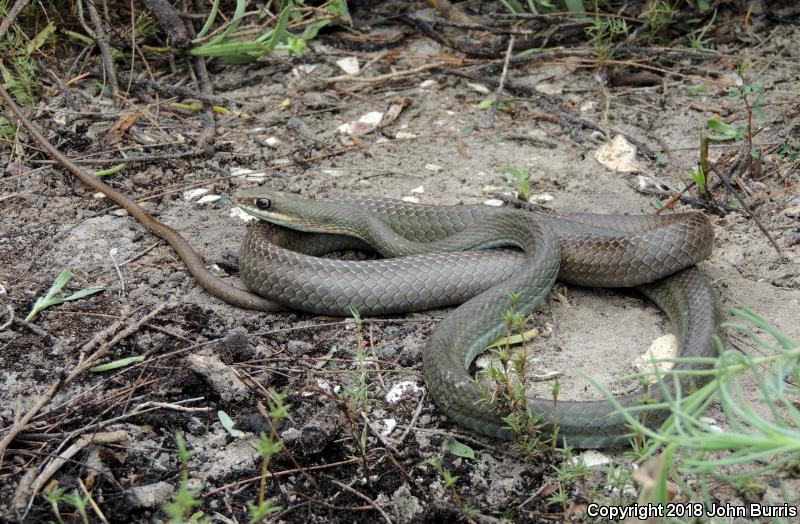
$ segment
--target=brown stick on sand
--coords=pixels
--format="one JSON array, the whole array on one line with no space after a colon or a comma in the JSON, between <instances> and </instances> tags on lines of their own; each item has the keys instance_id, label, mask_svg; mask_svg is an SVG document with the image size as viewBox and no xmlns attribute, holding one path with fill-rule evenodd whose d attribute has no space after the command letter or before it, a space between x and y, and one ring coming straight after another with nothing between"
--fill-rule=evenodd
<instances>
[{"instance_id":1,"label":"brown stick on sand","mask_svg":"<svg viewBox=\"0 0 800 524\"><path fill-rule=\"evenodd\" d=\"M197 282L211 294L235 306L247 309L276 312L286 310L283 306L278 305L250 292L231 286L214 275L206 268L203 260L177 231L157 220L141 207L132 199L109 186L67 157L51 144L22 112L7 92L0 85L0 96L11 111L34 139L51 157L93 190L100 192L124 209L152 233L167 241L175 250Z\"/></svg>"}]
</instances>

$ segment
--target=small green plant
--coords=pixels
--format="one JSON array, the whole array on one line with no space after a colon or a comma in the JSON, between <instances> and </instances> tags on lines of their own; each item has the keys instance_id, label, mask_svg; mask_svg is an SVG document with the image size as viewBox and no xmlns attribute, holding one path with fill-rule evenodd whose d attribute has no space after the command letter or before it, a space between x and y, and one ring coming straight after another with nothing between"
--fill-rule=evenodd
<instances>
[{"instance_id":1,"label":"small green plant","mask_svg":"<svg viewBox=\"0 0 800 524\"><path fill-rule=\"evenodd\" d=\"M763 108L765 101L765 89L761 84L748 82L745 75L752 69L752 63L747 59L735 69L741 81L741 85L729 87L728 94L731 99L741 101L745 109L746 121L735 125L725 123L715 119L706 121L708 128L716 133L708 136L708 140L719 141L738 141L746 138L748 150L752 159L760 159L760 151L753 144L753 137L755 133L754 122L754 116L762 120L766 117Z\"/></svg>"},{"instance_id":2,"label":"small green plant","mask_svg":"<svg viewBox=\"0 0 800 524\"><path fill-rule=\"evenodd\" d=\"M606 468L606 480L605 485L611 489L612 497L610 501L610 505L625 505L624 495L625 491L634 487L634 483L631 474L631 470L629 466L618 466L611 463Z\"/></svg>"},{"instance_id":3,"label":"small green plant","mask_svg":"<svg viewBox=\"0 0 800 524\"><path fill-rule=\"evenodd\" d=\"M71 272L70 268L65 268L55 280L47 293L43 296L38 298L31 311L25 318L26 321L31 321L43 310L49 307L61 304L68 301L73 301L81 299L104 290L102 286L95 286L81 290L66 297L55 297L66 284L71 276Z\"/></svg>"},{"instance_id":4,"label":"small green plant","mask_svg":"<svg viewBox=\"0 0 800 524\"><path fill-rule=\"evenodd\" d=\"M337 21L349 21L349 15L346 0L331 0L318 7L307 7L303 0L299 0L284 2L274 27L255 38L244 38L237 32L245 14L246 0L237 0L236 7L231 21L225 26L224 30L206 42L190 50L191 55L217 57L229 63L241 64L251 62L275 50L286 51L295 56L303 55L307 48L307 42L315 38L321 29ZM205 24L198 35L198 39L205 38L215 21L218 9L214 8L210 12ZM272 2L268 2L260 18L275 18L267 10ZM289 28L303 28L303 32L299 36L290 31Z\"/></svg>"},{"instance_id":5,"label":"small green plant","mask_svg":"<svg viewBox=\"0 0 800 524\"><path fill-rule=\"evenodd\" d=\"M568 515L568 503L569 499L568 494L564 487L565 486L561 483L558 484L558 489L551 494L547 499L547 505L557 505L561 507L564 517L566 522Z\"/></svg>"},{"instance_id":6,"label":"small green plant","mask_svg":"<svg viewBox=\"0 0 800 524\"><path fill-rule=\"evenodd\" d=\"M470 517L477 514L476 510L465 505L463 501L456 485L459 477L451 474L443 465L441 459L428 459L422 462L422 466L430 466L434 468L442 479L444 484L445 490L449 492L454 504L459 511Z\"/></svg>"},{"instance_id":7,"label":"small green plant","mask_svg":"<svg viewBox=\"0 0 800 524\"><path fill-rule=\"evenodd\" d=\"M168 515L170 524L197 523L209 521L205 517L202 511L193 512L193 508L200 505L201 501L197 499L198 491L189 489L188 484L188 465L191 458L196 452L192 450L187 450L185 438L181 432L177 432L175 436L178 454L181 465L181 475L178 489L173 496L172 501L168 503L163 507L163 511Z\"/></svg>"},{"instance_id":8,"label":"small green plant","mask_svg":"<svg viewBox=\"0 0 800 524\"><path fill-rule=\"evenodd\" d=\"M365 339L363 327L363 321L359 313L355 308L351 307L350 311L355 323L356 333L356 347L353 352L357 363L357 367L349 373L350 384L342 390L355 410L361 409L367 406L369 401L368 392L367 375L368 377L367 362L371 356L369 353L369 345Z\"/></svg>"},{"instance_id":9,"label":"small green plant","mask_svg":"<svg viewBox=\"0 0 800 524\"><path fill-rule=\"evenodd\" d=\"M745 60L736 70L740 78L742 85L729 88L729 96L735 100L741 100L745 107L747 118L747 139L748 149L752 158L756 159L760 158L760 151L753 147L753 137L754 133L753 116L754 115L763 121L766 117L763 108L765 101L765 89L761 84L748 82L745 75L752 69L752 64L749 60Z\"/></svg>"},{"instance_id":10,"label":"small green plant","mask_svg":"<svg viewBox=\"0 0 800 524\"><path fill-rule=\"evenodd\" d=\"M698 167L690 172L690 176L695 183L698 189L698 192L702 195L706 194L706 174L703 170L699 165Z\"/></svg>"},{"instance_id":11,"label":"small green plant","mask_svg":"<svg viewBox=\"0 0 800 524\"><path fill-rule=\"evenodd\" d=\"M781 156L784 161L790 162L794 162L800 159L800 145L795 145L788 143L783 143L778 149L777 153Z\"/></svg>"},{"instance_id":12,"label":"small green plant","mask_svg":"<svg viewBox=\"0 0 800 524\"><path fill-rule=\"evenodd\" d=\"M74 508L79 514L83 523L85 524L89 524L88 514L87 514L86 510L89 500L89 496L82 496L76 489L71 493L62 495L61 500L68 505Z\"/></svg>"},{"instance_id":13,"label":"small green plant","mask_svg":"<svg viewBox=\"0 0 800 524\"><path fill-rule=\"evenodd\" d=\"M482 393L484 401L509 414L503 420L515 434L517 447L526 458L532 458L541 453L541 420L528 409L526 375L530 359L526 344L530 337L526 335L525 328L528 318L517 311L516 307L520 297L520 293L508 292L507 297L510 302L510 307L504 314L506 329L506 337L489 346L489 351L500 361L500 367L493 365L481 372L475 380L476 385ZM513 354L511 350L511 340L518 336L513 333L517 333L523 347ZM481 382L481 377L487 377L494 385L494 392Z\"/></svg>"},{"instance_id":14,"label":"small green plant","mask_svg":"<svg viewBox=\"0 0 800 524\"><path fill-rule=\"evenodd\" d=\"M56 519L59 524L64 523L59 510L59 503L63 501L65 491L61 488L57 487L43 490L42 497L50 504L51 510Z\"/></svg>"},{"instance_id":15,"label":"small green plant","mask_svg":"<svg viewBox=\"0 0 800 524\"><path fill-rule=\"evenodd\" d=\"M520 14L526 12L526 7L531 14L550 13L565 9L571 13L585 13L585 8L583 0L563 0L563 9L560 2L549 0L525 0L524 6L522 1L518 0L499 0L502 5L510 12Z\"/></svg>"},{"instance_id":16,"label":"small green plant","mask_svg":"<svg viewBox=\"0 0 800 524\"><path fill-rule=\"evenodd\" d=\"M500 173L504 176L505 182L516 190L520 199L527 200L531 197L530 184L530 172L511 166L509 167L500 168Z\"/></svg>"},{"instance_id":17,"label":"small green plant","mask_svg":"<svg viewBox=\"0 0 800 524\"><path fill-rule=\"evenodd\" d=\"M643 15L647 21L648 30L645 33L645 38L651 43L655 41L660 31L672 23L677 12L666 0L657 0Z\"/></svg>"},{"instance_id":18,"label":"small green plant","mask_svg":"<svg viewBox=\"0 0 800 524\"><path fill-rule=\"evenodd\" d=\"M689 43L691 48L700 51L705 49L710 39L705 38L706 33L711 29L716 18L717 12L715 10L709 22L698 30L692 32L688 35ZM701 7L701 11L706 10Z\"/></svg>"},{"instance_id":19,"label":"small green plant","mask_svg":"<svg viewBox=\"0 0 800 524\"><path fill-rule=\"evenodd\" d=\"M626 20L615 18L602 18L596 15L591 25L585 28L586 35L590 37L598 60L602 61L612 59L613 55L614 39L620 36L627 36L629 30Z\"/></svg>"},{"instance_id":20,"label":"small green plant","mask_svg":"<svg viewBox=\"0 0 800 524\"><path fill-rule=\"evenodd\" d=\"M256 524L281 510L280 506L275 505L274 501L266 498L266 485L269 472L269 465L272 458L285 447L276 429L282 420L289 417L291 405L284 402L287 393L270 388L268 392L268 411L259 403L259 410L266 419L270 429L270 435L260 431L259 438L249 444L258 452L262 460L257 502L247 501L247 507L250 517L249 524Z\"/></svg>"},{"instance_id":21,"label":"small green plant","mask_svg":"<svg viewBox=\"0 0 800 524\"><path fill-rule=\"evenodd\" d=\"M33 38L29 38L16 24L11 27L0 43L0 77L6 90L21 103L28 105L33 103L33 95L41 85L36 64L33 57L45 47L55 40L56 26L51 22L44 26ZM6 11L4 2L0 7L0 18L4 18Z\"/></svg>"},{"instance_id":22,"label":"small green plant","mask_svg":"<svg viewBox=\"0 0 800 524\"><path fill-rule=\"evenodd\" d=\"M275 506L273 501L265 498L266 486L266 482L269 471L269 463L272 457L282 449L282 441L274 439L271 435L267 436L265 432L261 431L257 441L251 444L258 452L262 459L261 474L258 495L258 502L254 504L248 500L247 506L250 517L250 523L253 524L260 522L268 516L281 510L281 506Z\"/></svg>"},{"instance_id":23,"label":"small green plant","mask_svg":"<svg viewBox=\"0 0 800 524\"><path fill-rule=\"evenodd\" d=\"M511 111L518 102L517 100L502 98L489 97L483 100L476 107L481 110L487 110L494 106L496 110L502 112L506 112Z\"/></svg>"}]
</instances>

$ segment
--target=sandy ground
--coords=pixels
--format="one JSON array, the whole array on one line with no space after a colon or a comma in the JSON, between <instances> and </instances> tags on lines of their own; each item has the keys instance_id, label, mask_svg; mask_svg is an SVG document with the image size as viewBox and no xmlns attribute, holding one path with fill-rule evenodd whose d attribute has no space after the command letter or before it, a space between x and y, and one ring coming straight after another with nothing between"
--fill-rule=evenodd
<instances>
[{"instance_id":1,"label":"sandy ground","mask_svg":"<svg viewBox=\"0 0 800 524\"><path fill-rule=\"evenodd\" d=\"M112 322L133 320L166 303L164 311L113 348L110 359L146 354L146 363L127 370L87 375L59 392L6 455L0 480L0 514L7 513L24 472L75 440L70 433L96 423L99 431L125 430L127 443L109 448L89 447L74 458L82 463L97 454L103 478L95 495L113 515L126 507L132 520L148 520L159 508L130 494L136 486L162 486L168 494L180 475L172 435L180 428L198 453L190 465L190 476L203 493L206 514L241 512L245 501L254 499L255 483L235 484L257 475L256 455L244 440L230 438L216 417L224 409L245 432L264 428L255 406L266 387L287 388L294 417L278 429L303 467L322 466L313 485L284 455L274 458L272 470L288 472L269 483L269 494L286 510L285 521L381 519L372 509L336 510L337 506L362 507L366 502L330 479L363 493L397 522L458 516L453 497L424 459L439 457L458 479L459 496L484 519L501 518L547 482L548 464L527 464L506 447L448 422L427 397L411 390L395 404L385 399L392 387L407 380L424 389L419 358L426 338L445 311L365 323L370 352L366 416L378 429L367 434L368 478L362 473L347 416L319 389L348 387L357 339L353 323L301 314L268 314L235 309L211 297L192 280L169 246L64 173L3 151L0 253L1 300L21 318L65 266L73 269L68 291L102 284L104 293L44 311L33 321L40 333L16 324L0 329L0 428L8 425L77 360L80 347ZM508 189L498 170L507 165L529 170L534 194L553 196L541 203L552 212L653 213L652 196L641 194L639 174L609 170L594 158L604 139L599 133L546 119L537 97L519 100L511 113L499 112L493 127L482 127L487 116L476 105L488 96L461 78L432 72L397 79L350 96L343 92L351 84L326 85L321 79L342 73L333 63L343 56L358 56L362 64L375 54L334 48L322 41L296 65L311 64L314 71L260 65L214 70L215 92L240 103L256 120L218 116L218 153L209 159L169 160L129 167L108 182L137 199L160 220L179 230L219 273L235 284L236 251L247 226L225 198L204 203L184 192L199 187L222 197L253 184L318 198L350 194L414 197L427 204L479 204ZM748 51L740 43L722 47L718 58L687 57L676 63L703 72L665 79L661 86L603 88L596 71L566 60L510 69L508 76L516 85L547 90L578 117L635 138L656 152L669 152L667 165L656 165L639 152L637 159L643 170L672 187L687 183L697 160L698 136L713 113L728 121L742 119L742 106L724 93L735 77L729 68L747 54L756 66L749 76L767 90L765 126L756 141L768 148L798 137L799 28L755 26L766 43ZM749 306L796 339L800 339L800 230L798 226L798 165L770 152L760 180L748 180L748 204L782 249L779 255L743 210L712 218L716 235L714 254L702 264L724 308ZM619 376L633 371L632 361L670 327L662 313L634 295L559 285L534 321L543 333L534 343L537 372L560 372L561 399L598 398L598 394L577 372L582 369L616 390ZM52 97L29 112L63 150L75 157L107 149L94 126L99 119L65 97ZM412 100L396 122L362 138L354 151L319 160L312 158L354 144L336 128L402 98ZM242 395L223 395L189 367L189 355L216 356L248 386ZM425 38L410 38L400 50L398 70L435 60L443 49ZM174 123L159 129L147 118L134 128L140 136L172 141L194 129ZM561 510L538 499L513 513L516 520L558 519ZM443 450L444 437L451 434L477 450L477 460L460 459ZM135 415L135 407L150 401L174 404L189 399L198 412L163 409ZM286 124L292 113L276 109L287 96L310 136L291 131ZM56 475L68 486L84 470L75 462ZM47 506L37 497L28 513L28 519L46 518ZM77 100L95 100L89 85L75 88ZM382 425L398 423L386 443L377 439ZM737 145L712 145L712 161ZM592 479L601 488L607 482L602 467ZM541 382L536 390L547 396L552 382ZM688 88L706 82L701 95L692 95ZM586 502L586 490L575 489L576 500ZM631 461L616 453L617 464L628 467ZM389 70L379 61L373 74Z\"/></svg>"}]
</instances>

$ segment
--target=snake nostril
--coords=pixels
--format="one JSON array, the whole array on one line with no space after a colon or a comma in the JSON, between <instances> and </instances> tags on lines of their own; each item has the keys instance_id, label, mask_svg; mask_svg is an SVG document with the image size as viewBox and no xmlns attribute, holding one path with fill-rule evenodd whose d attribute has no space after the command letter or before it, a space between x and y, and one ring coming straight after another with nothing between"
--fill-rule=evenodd
<instances>
[{"instance_id":1,"label":"snake nostril","mask_svg":"<svg viewBox=\"0 0 800 524\"><path fill-rule=\"evenodd\" d=\"M270 199L266 198L257 198L255 201L255 205L258 209L262 210L266 210L270 208L271 204L271 203Z\"/></svg>"}]
</instances>

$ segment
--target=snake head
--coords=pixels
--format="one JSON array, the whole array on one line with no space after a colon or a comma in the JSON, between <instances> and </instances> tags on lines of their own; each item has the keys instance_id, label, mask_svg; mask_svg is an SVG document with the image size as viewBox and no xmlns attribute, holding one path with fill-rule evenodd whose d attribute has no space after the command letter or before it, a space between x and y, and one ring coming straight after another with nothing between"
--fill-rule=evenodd
<instances>
[{"instance_id":1,"label":"snake head","mask_svg":"<svg viewBox=\"0 0 800 524\"><path fill-rule=\"evenodd\" d=\"M357 237L350 226L354 221L345 219L352 213L352 209L341 204L308 199L292 193L287 193L261 188L254 188L240 191L233 196L233 200L236 205L249 214L266 221L296 230L311 232L343 234Z\"/></svg>"}]
</instances>

